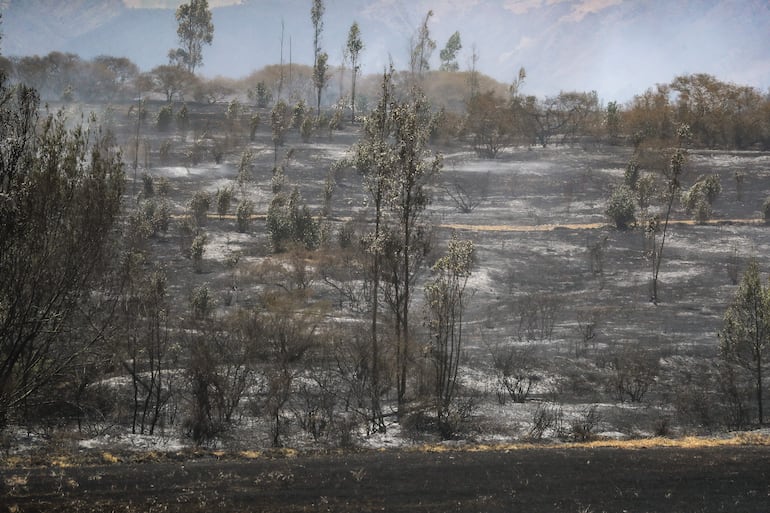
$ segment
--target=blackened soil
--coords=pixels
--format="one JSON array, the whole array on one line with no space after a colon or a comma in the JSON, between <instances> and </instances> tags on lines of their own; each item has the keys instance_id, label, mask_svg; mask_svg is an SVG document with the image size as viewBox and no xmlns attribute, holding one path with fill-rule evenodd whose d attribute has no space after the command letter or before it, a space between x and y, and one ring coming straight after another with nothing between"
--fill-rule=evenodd
<instances>
[{"instance_id":1,"label":"blackened soil","mask_svg":"<svg viewBox=\"0 0 770 513\"><path fill-rule=\"evenodd\" d=\"M770 447L724 447L691 449L654 448L635 450L609 448L591 449L530 449L507 452L439 452L393 451L301 456L287 459L216 460L68 467L2 469L1 511L30 512L72 511L279 512L453 512L679 512L770 512Z\"/></svg>"}]
</instances>

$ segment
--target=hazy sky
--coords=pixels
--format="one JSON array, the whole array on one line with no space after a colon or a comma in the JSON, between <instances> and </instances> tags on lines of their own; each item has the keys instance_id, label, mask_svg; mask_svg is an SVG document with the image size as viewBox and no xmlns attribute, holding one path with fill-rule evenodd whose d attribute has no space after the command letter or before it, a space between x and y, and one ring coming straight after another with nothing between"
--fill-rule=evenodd
<instances>
[{"instance_id":1,"label":"hazy sky","mask_svg":"<svg viewBox=\"0 0 770 513\"><path fill-rule=\"evenodd\" d=\"M750 85L766 92L770 86L770 0L324 0L326 9L323 45L333 63L340 63L349 23L358 21L366 44L362 62L364 73L377 73L392 61L400 70L408 66L408 42L429 9L435 13L430 22L431 35L439 46L430 65L438 67L438 51L456 29L461 32L463 47L458 59L461 69L468 69L474 45L479 52L478 69L504 83L512 81L522 66L527 70L525 93L538 95L555 94L561 90L598 91L602 98L626 100L657 83L665 83L684 73L709 73L724 81ZM11 0L12 10L4 12L2 49L10 55L43 54L53 50L73 51L87 59L104 52L129 57L145 70L166 62L168 49L176 45L173 10L187 0L122 0L128 8L164 8L168 11L147 16L133 9L120 13L114 9L114 0L36 0ZM211 8L245 4L239 9L219 9L214 13L215 35L212 46L205 48L202 75L240 77L279 60L282 20L286 21L286 34L292 44L294 62L312 64L310 0L208 0ZM65 5L84 11L72 13ZM146 23L144 30L135 23Z\"/></svg>"},{"instance_id":2,"label":"hazy sky","mask_svg":"<svg viewBox=\"0 0 770 513\"><path fill-rule=\"evenodd\" d=\"M150 8L174 8L185 2L185 0L123 0L124 4L129 7ZM241 0L209 0L209 6L212 8L242 3Z\"/></svg>"}]
</instances>

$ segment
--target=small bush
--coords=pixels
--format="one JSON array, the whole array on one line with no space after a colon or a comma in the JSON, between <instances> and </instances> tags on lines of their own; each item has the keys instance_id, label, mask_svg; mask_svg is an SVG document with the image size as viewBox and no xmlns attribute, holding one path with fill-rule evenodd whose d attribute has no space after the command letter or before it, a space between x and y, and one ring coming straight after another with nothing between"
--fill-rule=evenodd
<instances>
[{"instance_id":1,"label":"small bush","mask_svg":"<svg viewBox=\"0 0 770 513\"><path fill-rule=\"evenodd\" d=\"M256 134L257 131L261 122L261 119L259 115L255 113L250 118L249 122L250 136L250 140L253 141L255 140Z\"/></svg>"},{"instance_id":2,"label":"small bush","mask_svg":"<svg viewBox=\"0 0 770 513\"><path fill-rule=\"evenodd\" d=\"M532 425L527 436L533 440L541 440L546 433L550 431L552 434L559 435L563 432L563 412L560 406L547 403L540 403L533 415Z\"/></svg>"},{"instance_id":3,"label":"small bush","mask_svg":"<svg viewBox=\"0 0 770 513\"><path fill-rule=\"evenodd\" d=\"M217 208L217 212L222 220L229 210L232 200L233 192L232 187L225 187L222 189L217 189L216 198Z\"/></svg>"},{"instance_id":4,"label":"small bush","mask_svg":"<svg viewBox=\"0 0 770 513\"><path fill-rule=\"evenodd\" d=\"M207 238L204 234L200 234L195 237L192 242L190 252L194 267L196 272L201 272L202 268L203 256L205 252L205 246L207 242Z\"/></svg>"},{"instance_id":5,"label":"small bush","mask_svg":"<svg viewBox=\"0 0 770 513\"><path fill-rule=\"evenodd\" d=\"M636 205L634 193L627 185L623 184L616 187L611 194L606 211L606 215L610 218L617 228L621 230L625 230L635 222Z\"/></svg>"},{"instance_id":6,"label":"small bush","mask_svg":"<svg viewBox=\"0 0 770 513\"><path fill-rule=\"evenodd\" d=\"M176 115L176 122L178 130L182 131L186 131L189 127L189 112L186 104L183 104L181 108Z\"/></svg>"},{"instance_id":7,"label":"small bush","mask_svg":"<svg viewBox=\"0 0 770 513\"><path fill-rule=\"evenodd\" d=\"M301 124L300 130L300 134L303 142L308 142L311 138L313 134L314 128L314 122L312 118L308 116L309 117L305 117Z\"/></svg>"},{"instance_id":8,"label":"small bush","mask_svg":"<svg viewBox=\"0 0 770 513\"><path fill-rule=\"evenodd\" d=\"M237 228L240 233L246 232L249 228L251 224L251 220L254 210L254 203L248 200L244 199L237 205L236 216Z\"/></svg>"},{"instance_id":9,"label":"small bush","mask_svg":"<svg viewBox=\"0 0 770 513\"><path fill-rule=\"evenodd\" d=\"M575 441L582 442L592 440L595 436L594 432L598 426L601 420L601 418L596 405L592 405L585 410L577 417L572 420L570 424L570 430L571 438Z\"/></svg>"},{"instance_id":10,"label":"small bush","mask_svg":"<svg viewBox=\"0 0 770 513\"><path fill-rule=\"evenodd\" d=\"M198 226L205 226L207 219L207 213L210 207L211 201L209 194L202 191L195 192L195 194L189 204L190 210L193 217Z\"/></svg>"},{"instance_id":11,"label":"small bush","mask_svg":"<svg viewBox=\"0 0 770 513\"><path fill-rule=\"evenodd\" d=\"M191 312L194 319L201 320L207 318L213 307L209 290L207 286L203 284L203 286L195 288L192 293L190 299Z\"/></svg>"},{"instance_id":12,"label":"small bush","mask_svg":"<svg viewBox=\"0 0 770 513\"><path fill-rule=\"evenodd\" d=\"M154 180L152 176L147 172L142 173L143 195L146 198L151 198L154 194Z\"/></svg>"},{"instance_id":13,"label":"small bush","mask_svg":"<svg viewBox=\"0 0 770 513\"><path fill-rule=\"evenodd\" d=\"M164 105L159 111L156 120L156 126L159 131L167 131L169 128L173 119L173 110L171 105Z\"/></svg>"}]
</instances>

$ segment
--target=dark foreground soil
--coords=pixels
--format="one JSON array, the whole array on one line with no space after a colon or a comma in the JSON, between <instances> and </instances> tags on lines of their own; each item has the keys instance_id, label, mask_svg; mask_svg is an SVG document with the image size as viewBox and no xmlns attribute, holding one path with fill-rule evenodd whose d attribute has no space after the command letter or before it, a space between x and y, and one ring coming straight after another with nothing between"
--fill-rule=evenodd
<instances>
[{"instance_id":1,"label":"dark foreground soil","mask_svg":"<svg viewBox=\"0 0 770 513\"><path fill-rule=\"evenodd\" d=\"M625 449L609 448L527 449L511 451L445 452L392 451L298 456L291 458L218 460L211 458L184 461L68 467L4 468L0 492L0 511L27 512L75 511L282 512L544 512L595 513L604 512L770 512L770 447L745 447L696 448L692 449L672 448Z\"/></svg>"}]
</instances>

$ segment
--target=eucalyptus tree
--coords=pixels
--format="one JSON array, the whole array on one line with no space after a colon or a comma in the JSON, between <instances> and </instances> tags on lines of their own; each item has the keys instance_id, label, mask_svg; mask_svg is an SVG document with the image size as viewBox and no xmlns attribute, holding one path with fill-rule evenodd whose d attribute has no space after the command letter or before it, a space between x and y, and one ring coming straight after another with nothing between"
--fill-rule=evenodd
<instances>
[{"instance_id":1,"label":"eucalyptus tree","mask_svg":"<svg viewBox=\"0 0 770 513\"><path fill-rule=\"evenodd\" d=\"M391 142L394 160L393 164L394 172L390 194L390 210L395 223L392 245L386 256L388 280L385 295L395 319L397 386L399 410L404 406L407 389L407 376L411 359L412 331L410 325L410 310L413 297L413 288L418 273L430 247L430 231L423 215L430 201L427 185L442 168L442 157L429 150L430 129L433 119L429 104L421 91L415 89L408 100L394 102L390 112L392 128Z\"/></svg>"},{"instance_id":2,"label":"eucalyptus tree","mask_svg":"<svg viewBox=\"0 0 770 513\"><path fill-rule=\"evenodd\" d=\"M472 241L458 240L454 234L448 245L447 253L436 262L432 268L434 277L425 287L426 324L428 328L430 337L428 345L430 358L434 367L434 398L439 428L443 436L448 437L452 435L453 427L449 419L453 402L456 396L459 366L463 347L463 316L467 301L466 288L471 272L474 256L474 247Z\"/></svg>"},{"instance_id":3,"label":"eucalyptus tree","mask_svg":"<svg viewBox=\"0 0 770 513\"><path fill-rule=\"evenodd\" d=\"M764 368L770 352L770 286L762 286L758 263L753 258L749 263L733 299L724 315L723 328L719 333L721 355L726 361L743 367L753 375L759 424L763 424L763 404Z\"/></svg>"},{"instance_id":4,"label":"eucalyptus tree","mask_svg":"<svg viewBox=\"0 0 770 513\"><path fill-rule=\"evenodd\" d=\"M440 51L439 56L441 61L440 70L454 72L459 70L459 65L457 61L457 54L462 49L462 45L459 31L455 31L450 37L447 42L445 47Z\"/></svg>"},{"instance_id":5,"label":"eucalyptus tree","mask_svg":"<svg viewBox=\"0 0 770 513\"><path fill-rule=\"evenodd\" d=\"M656 305L659 299L658 278L663 257L663 252L667 238L669 225L675 201L679 198L682 189L681 182L684 173L688 155L684 144L690 138L689 126L681 125L677 130L677 145L670 157L668 165L663 171L666 181L666 185L663 194L664 207L662 220L657 216L649 220L646 229L646 233L652 239L651 260L652 264L651 273L651 284L650 301Z\"/></svg>"},{"instance_id":6,"label":"eucalyptus tree","mask_svg":"<svg viewBox=\"0 0 770 513\"><path fill-rule=\"evenodd\" d=\"M178 25L177 31L180 47L169 54L170 59L177 62L187 68L190 73L194 73L196 68L203 63L202 48L204 44L209 45L213 42L214 27L212 21L212 14L207 0L190 0L190 2L179 6L176 12L176 18Z\"/></svg>"},{"instance_id":7,"label":"eucalyptus tree","mask_svg":"<svg viewBox=\"0 0 770 513\"><path fill-rule=\"evenodd\" d=\"M361 39L360 30L356 21L351 26L349 32L345 50L351 64L351 107L352 111L351 118L351 122L355 122L355 111L356 85L357 77L360 71L361 66L359 60L360 54L364 47L364 45Z\"/></svg>"},{"instance_id":8,"label":"eucalyptus tree","mask_svg":"<svg viewBox=\"0 0 770 513\"><path fill-rule=\"evenodd\" d=\"M380 386L381 344L379 306L381 299L381 291L382 269L386 232L384 224L387 204L392 186L392 180L395 173L395 159L389 143L392 127L390 112L393 99L392 70L383 75L380 98L376 107L365 120L363 136L355 148L353 163L358 171L363 177L364 188L369 196L373 210L372 231L364 235L362 243L369 258L369 279L371 283L370 310L371 357L370 361L371 387L371 421L373 429L383 432L385 428L380 401L382 391Z\"/></svg>"}]
</instances>

